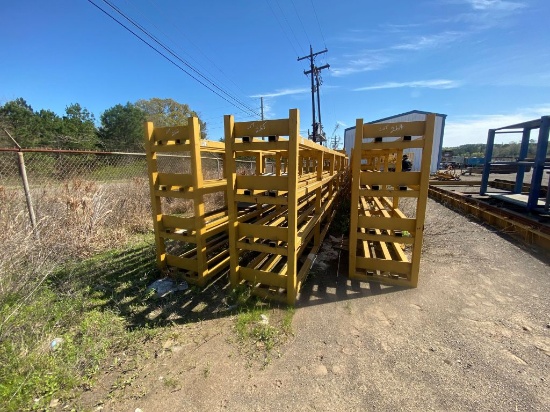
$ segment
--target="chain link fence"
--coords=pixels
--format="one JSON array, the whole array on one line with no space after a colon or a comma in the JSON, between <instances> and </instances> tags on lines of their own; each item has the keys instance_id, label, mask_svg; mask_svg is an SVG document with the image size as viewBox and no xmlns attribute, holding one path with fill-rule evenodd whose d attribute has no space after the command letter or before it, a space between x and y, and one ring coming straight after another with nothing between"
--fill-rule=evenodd
<instances>
[{"instance_id":1,"label":"chain link fence","mask_svg":"<svg viewBox=\"0 0 550 412\"><path fill-rule=\"evenodd\" d=\"M110 201L110 209L123 207L127 208L133 198L135 204L131 214L129 210L125 215L135 214L137 208L141 210L143 225L149 225L151 220L146 156L142 153L125 153L32 149L0 149L0 227L5 228L16 221L30 227L18 229L32 229L44 218L54 219L71 211L96 217L101 213L97 210L100 196ZM158 171L165 173L191 173L191 164L189 155L184 153L176 155L158 155ZM207 153L202 158L202 166L205 179L223 179L224 171L223 157ZM247 174L255 169L255 160L243 160L238 162L238 173ZM124 224L124 218L117 223Z\"/></svg>"}]
</instances>

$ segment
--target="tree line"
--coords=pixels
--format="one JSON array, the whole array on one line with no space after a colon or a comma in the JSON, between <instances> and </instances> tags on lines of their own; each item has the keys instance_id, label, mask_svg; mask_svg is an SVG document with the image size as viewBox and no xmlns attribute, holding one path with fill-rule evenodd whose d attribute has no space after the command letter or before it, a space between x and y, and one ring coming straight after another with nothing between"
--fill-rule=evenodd
<instances>
[{"instance_id":1,"label":"tree line","mask_svg":"<svg viewBox=\"0 0 550 412\"><path fill-rule=\"evenodd\" d=\"M188 116L195 116L199 118L202 139L207 137L206 123L201 120L199 115L186 104L179 103L171 99L152 98L139 100L134 103L118 104L104 111L100 116L98 125L93 114L76 102L65 107L65 113L61 116L48 109L35 110L21 97L0 106L0 136L8 132L23 148L47 148L80 150L133 151L142 152L144 148L144 134L143 125L145 121L153 121L156 127L182 125L186 125Z\"/></svg>"},{"instance_id":2,"label":"tree line","mask_svg":"<svg viewBox=\"0 0 550 412\"><path fill-rule=\"evenodd\" d=\"M485 153L486 144L467 144L454 147L444 147L443 152L452 150L453 156L476 157L484 157ZM493 158L515 158L519 156L521 143L519 142L510 142L508 143L494 144L493 149ZM527 157L534 157L536 153L536 149L537 145L534 139L530 139ZM550 145L549 147L549 153L550 151Z\"/></svg>"}]
</instances>

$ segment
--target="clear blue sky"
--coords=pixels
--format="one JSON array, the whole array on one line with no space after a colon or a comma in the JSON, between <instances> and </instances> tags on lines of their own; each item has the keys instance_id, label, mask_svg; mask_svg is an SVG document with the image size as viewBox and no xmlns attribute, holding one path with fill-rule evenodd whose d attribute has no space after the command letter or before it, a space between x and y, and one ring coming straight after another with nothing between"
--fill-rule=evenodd
<instances>
[{"instance_id":1,"label":"clear blue sky","mask_svg":"<svg viewBox=\"0 0 550 412\"><path fill-rule=\"evenodd\" d=\"M303 73L308 63L296 59L309 53L309 43L316 52L327 47L328 53L317 57L316 65L330 64L330 70L324 70L321 91L322 117L325 130L330 137L338 122L340 135L360 117L370 121L415 109L448 114L444 146L485 142L488 128L494 128L550 114L550 31L547 20L550 13L550 0L396 0L392 1L356 0L235 0L231 1L135 0L109 0L118 8L145 28L180 57L222 89L259 112L260 96L265 96L266 118L285 118L290 108L300 108L303 135L311 125L311 98L308 79ZM234 114L238 120L253 120L252 116L226 102L156 53L86 0L0 0L2 59L0 66L0 104L22 96L35 110L50 109L61 115L68 104L79 103L99 118L103 111L117 104L155 97L170 98L190 105L207 122L209 138L217 139L223 135L223 114ZM92 0L111 13L116 13L102 0ZM502 135L506 141L514 139L516 135Z\"/></svg>"}]
</instances>

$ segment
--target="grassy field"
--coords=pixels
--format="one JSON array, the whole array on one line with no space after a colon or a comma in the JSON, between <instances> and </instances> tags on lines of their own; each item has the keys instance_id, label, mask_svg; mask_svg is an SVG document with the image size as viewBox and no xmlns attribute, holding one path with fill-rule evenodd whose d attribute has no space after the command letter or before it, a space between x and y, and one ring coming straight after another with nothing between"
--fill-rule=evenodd
<instances>
[{"instance_id":1,"label":"grassy field","mask_svg":"<svg viewBox=\"0 0 550 412\"><path fill-rule=\"evenodd\" d=\"M33 233L29 224L21 189L3 187L0 191L0 241L3 246L0 250L0 397L3 410L14 411L47 409L53 399L70 396L72 389L88 385L98 369L114 353L136 347L135 343L149 338L155 331L139 315L140 302L147 302L146 285L159 276L154 264L147 182L143 179L135 179L122 186L112 187L89 181L75 180L59 185L34 190L33 195L38 224L38 231Z\"/></svg>"},{"instance_id":2,"label":"grassy field","mask_svg":"<svg viewBox=\"0 0 550 412\"><path fill-rule=\"evenodd\" d=\"M125 182L105 183L76 179L40 188L33 188L33 198L38 224L37 232L33 232L26 211L24 196L19 188L0 187L0 326L0 404L5 411L52 410L69 404L94 384L102 369L129 368L148 357L146 341L159 339L170 330L171 325L200 321L222 316L234 316L236 337L240 345L262 351L268 360L272 350L289 335L293 311L283 308L270 311L279 315L267 325L260 324L261 316L269 307L265 303L250 299L247 290L230 291L225 277L202 290L192 287L176 296L160 299L146 288L163 274L156 268L148 183L146 179L134 178ZM189 213L190 205L182 198L163 204L168 213ZM208 198L208 207L216 208L223 199ZM124 387L114 383L113 391Z\"/></svg>"}]
</instances>

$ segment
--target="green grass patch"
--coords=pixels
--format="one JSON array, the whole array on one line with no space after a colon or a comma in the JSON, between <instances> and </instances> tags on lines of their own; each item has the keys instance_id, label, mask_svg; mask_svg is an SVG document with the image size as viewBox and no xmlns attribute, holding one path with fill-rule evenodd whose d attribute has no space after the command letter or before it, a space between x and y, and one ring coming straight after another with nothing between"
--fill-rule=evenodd
<instances>
[{"instance_id":1,"label":"green grass patch","mask_svg":"<svg viewBox=\"0 0 550 412\"><path fill-rule=\"evenodd\" d=\"M14 294L2 296L0 302L0 404L4 411L47 410L52 399L68 400L75 388L93 384L94 376L106 359L117 351L130 350L155 334L154 321L148 320L146 314L151 306L146 290L148 284L159 275L155 267L155 256L150 240L141 241L123 250L110 251L79 263L66 264L59 268L44 282L26 296Z\"/></svg>"},{"instance_id":2,"label":"green grass patch","mask_svg":"<svg viewBox=\"0 0 550 412\"><path fill-rule=\"evenodd\" d=\"M295 311L293 307L289 306L284 307L272 306L251 298L250 303L246 306L242 307L236 318L235 328L237 335L244 346L258 350L266 355L265 359L269 361L271 352L287 341L292 334L292 319Z\"/></svg>"}]
</instances>

